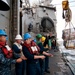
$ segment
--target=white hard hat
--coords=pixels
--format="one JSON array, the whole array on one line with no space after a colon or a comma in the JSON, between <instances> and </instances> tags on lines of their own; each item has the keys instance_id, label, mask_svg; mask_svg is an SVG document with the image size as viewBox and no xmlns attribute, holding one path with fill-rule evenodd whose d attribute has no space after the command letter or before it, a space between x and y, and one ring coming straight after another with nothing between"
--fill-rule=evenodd
<instances>
[{"instance_id":1,"label":"white hard hat","mask_svg":"<svg viewBox=\"0 0 75 75\"><path fill-rule=\"evenodd\" d=\"M15 40L22 39L21 35L17 34L19 35L16 35Z\"/></svg>"}]
</instances>

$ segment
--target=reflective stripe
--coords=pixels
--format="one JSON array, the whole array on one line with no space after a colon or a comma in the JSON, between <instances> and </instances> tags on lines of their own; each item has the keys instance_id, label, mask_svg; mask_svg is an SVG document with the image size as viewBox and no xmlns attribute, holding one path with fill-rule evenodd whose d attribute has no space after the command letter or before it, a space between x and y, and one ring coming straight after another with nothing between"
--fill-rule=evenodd
<instances>
[{"instance_id":1,"label":"reflective stripe","mask_svg":"<svg viewBox=\"0 0 75 75\"><path fill-rule=\"evenodd\" d=\"M48 41L48 46L51 47L51 40Z\"/></svg>"},{"instance_id":2,"label":"reflective stripe","mask_svg":"<svg viewBox=\"0 0 75 75\"><path fill-rule=\"evenodd\" d=\"M38 50L36 46L34 46L32 47L31 48L33 52L35 51L39 51Z\"/></svg>"}]
</instances>

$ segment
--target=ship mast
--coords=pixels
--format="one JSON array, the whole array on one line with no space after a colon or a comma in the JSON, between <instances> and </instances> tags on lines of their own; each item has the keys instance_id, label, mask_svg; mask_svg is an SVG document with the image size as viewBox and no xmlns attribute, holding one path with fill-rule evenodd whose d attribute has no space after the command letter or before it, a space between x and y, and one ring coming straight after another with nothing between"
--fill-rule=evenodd
<instances>
[{"instance_id":1,"label":"ship mast","mask_svg":"<svg viewBox=\"0 0 75 75\"><path fill-rule=\"evenodd\" d=\"M25 4L27 8L30 8L30 4L29 0L25 0Z\"/></svg>"},{"instance_id":2,"label":"ship mast","mask_svg":"<svg viewBox=\"0 0 75 75\"><path fill-rule=\"evenodd\" d=\"M44 4L42 5L49 6L51 5L49 4L53 1L51 0L41 0L40 2Z\"/></svg>"}]
</instances>

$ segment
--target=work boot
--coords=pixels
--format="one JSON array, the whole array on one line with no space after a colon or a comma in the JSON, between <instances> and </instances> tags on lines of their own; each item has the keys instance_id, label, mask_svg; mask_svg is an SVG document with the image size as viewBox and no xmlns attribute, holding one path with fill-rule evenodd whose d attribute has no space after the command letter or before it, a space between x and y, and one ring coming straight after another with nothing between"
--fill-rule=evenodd
<instances>
[{"instance_id":1,"label":"work boot","mask_svg":"<svg viewBox=\"0 0 75 75\"><path fill-rule=\"evenodd\" d=\"M50 71L49 70L45 70L46 73L50 73Z\"/></svg>"}]
</instances>

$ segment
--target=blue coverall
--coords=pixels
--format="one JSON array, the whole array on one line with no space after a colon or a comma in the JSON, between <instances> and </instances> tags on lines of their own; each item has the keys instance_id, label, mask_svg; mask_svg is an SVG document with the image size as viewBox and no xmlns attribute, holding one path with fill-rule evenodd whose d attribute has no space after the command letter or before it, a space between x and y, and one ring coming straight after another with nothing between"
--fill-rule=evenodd
<instances>
[{"instance_id":1,"label":"blue coverall","mask_svg":"<svg viewBox=\"0 0 75 75\"><path fill-rule=\"evenodd\" d=\"M16 60L6 58L3 53L1 49L0 50L0 75L11 75L11 63L14 63L15 65L16 61Z\"/></svg>"},{"instance_id":2,"label":"blue coverall","mask_svg":"<svg viewBox=\"0 0 75 75\"><path fill-rule=\"evenodd\" d=\"M27 61L26 65L27 63L26 68L26 72L27 74L25 75L41 75L40 64L39 63L39 59L34 59L34 54L32 54L29 52L27 47L23 46L23 53L27 59Z\"/></svg>"},{"instance_id":3,"label":"blue coverall","mask_svg":"<svg viewBox=\"0 0 75 75\"><path fill-rule=\"evenodd\" d=\"M15 65L15 69L16 75L25 75L25 73L26 61L24 60L21 61L23 62L17 63ZM13 49L16 56L15 57L16 59L21 57L20 53L21 53L20 49L14 44L13 43L12 49Z\"/></svg>"},{"instance_id":4,"label":"blue coverall","mask_svg":"<svg viewBox=\"0 0 75 75\"><path fill-rule=\"evenodd\" d=\"M44 75L45 69L45 59L41 60L43 59L38 60L40 61L41 73L41 75ZM40 54L42 54L42 52L46 50L43 46L41 42L37 43L38 47L39 45L40 50Z\"/></svg>"}]
</instances>

